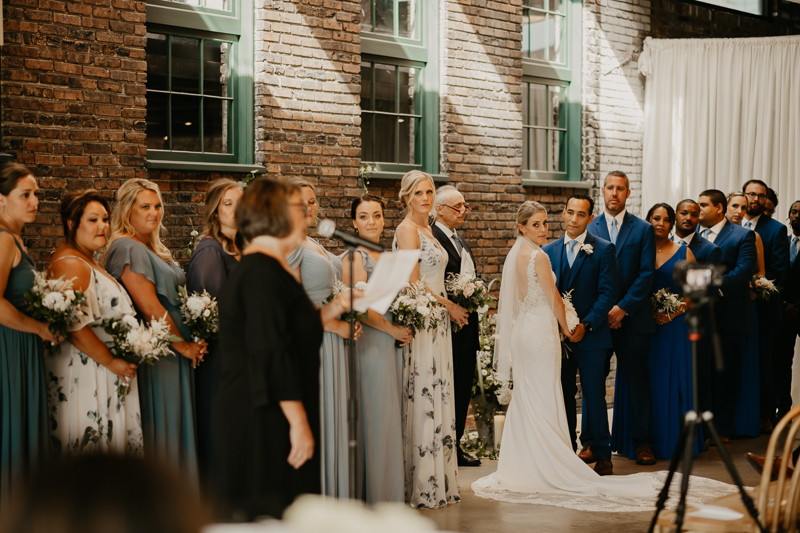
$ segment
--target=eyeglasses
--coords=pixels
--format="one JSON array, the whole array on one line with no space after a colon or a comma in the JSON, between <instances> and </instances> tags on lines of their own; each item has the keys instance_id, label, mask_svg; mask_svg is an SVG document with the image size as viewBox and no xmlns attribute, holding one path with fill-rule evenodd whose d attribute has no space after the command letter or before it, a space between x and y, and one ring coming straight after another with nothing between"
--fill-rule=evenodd
<instances>
[{"instance_id":1,"label":"eyeglasses","mask_svg":"<svg viewBox=\"0 0 800 533\"><path fill-rule=\"evenodd\" d=\"M310 212L310 206L307 204L303 202L299 202L297 203L290 203L289 205L294 207L298 207L304 210L304 215L306 215L307 216Z\"/></svg>"},{"instance_id":2,"label":"eyeglasses","mask_svg":"<svg viewBox=\"0 0 800 533\"><path fill-rule=\"evenodd\" d=\"M745 196L750 199L758 198L759 200L763 200L767 198L767 194L758 194L754 193L750 192L752 193L745 193Z\"/></svg>"},{"instance_id":3,"label":"eyeglasses","mask_svg":"<svg viewBox=\"0 0 800 533\"><path fill-rule=\"evenodd\" d=\"M469 212L471 211L471 207L467 204L463 204L461 208L457 207L451 206L447 204L441 204L455 211L460 214L464 214Z\"/></svg>"}]
</instances>

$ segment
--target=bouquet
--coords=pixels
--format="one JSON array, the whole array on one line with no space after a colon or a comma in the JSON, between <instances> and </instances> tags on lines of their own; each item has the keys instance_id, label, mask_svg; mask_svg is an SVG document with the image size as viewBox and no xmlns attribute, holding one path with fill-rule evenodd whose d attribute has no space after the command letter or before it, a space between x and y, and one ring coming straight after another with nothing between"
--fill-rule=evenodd
<instances>
[{"instance_id":1,"label":"bouquet","mask_svg":"<svg viewBox=\"0 0 800 533\"><path fill-rule=\"evenodd\" d=\"M571 333L580 323L580 319L572 301L572 289L562 295L562 298L565 309L567 326ZM571 348L568 343L565 336L561 333L562 358L568 358L571 352Z\"/></svg>"},{"instance_id":2,"label":"bouquet","mask_svg":"<svg viewBox=\"0 0 800 533\"><path fill-rule=\"evenodd\" d=\"M169 345L174 342L179 342L184 340L172 334L165 316L159 319L153 318L149 326L139 321L132 315L124 315L120 318L103 320L102 325L105 332L111 337L112 345L110 349L114 356L123 359L128 362L139 365L147 364L152 366L161 356L166 356L172 353ZM121 384L118 388L118 393L121 397L130 393L130 386Z\"/></svg>"},{"instance_id":3,"label":"bouquet","mask_svg":"<svg viewBox=\"0 0 800 533\"><path fill-rule=\"evenodd\" d=\"M411 329L413 335L423 329L431 330L436 328L444 318L446 313L444 307L429 291L421 280L402 289L392 304L390 309L394 316L395 322ZM400 343L396 340L395 344L399 347Z\"/></svg>"},{"instance_id":4,"label":"bouquet","mask_svg":"<svg viewBox=\"0 0 800 533\"><path fill-rule=\"evenodd\" d=\"M216 301L205 289L201 295L195 292L189 295L185 286L181 286L177 288L179 292L180 309L184 324L188 326L195 340L203 339L208 340L217 338L219 329L219 312Z\"/></svg>"},{"instance_id":5,"label":"bouquet","mask_svg":"<svg viewBox=\"0 0 800 533\"><path fill-rule=\"evenodd\" d=\"M81 308L87 299L83 292L73 290L72 280L67 280L63 276L57 279L48 279L45 273L35 271L35 279L32 288L23 295L27 305L27 314L35 319L49 324L49 331L55 335L57 334L64 338L67 338L67 328L81 319L85 315ZM55 347L56 352L60 348Z\"/></svg>"},{"instance_id":6,"label":"bouquet","mask_svg":"<svg viewBox=\"0 0 800 533\"><path fill-rule=\"evenodd\" d=\"M680 296L675 294L668 288L662 288L651 296L651 308L653 313L662 314L676 314L684 306L684 302Z\"/></svg>"},{"instance_id":7,"label":"bouquet","mask_svg":"<svg viewBox=\"0 0 800 533\"><path fill-rule=\"evenodd\" d=\"M447 292L452 295L452 301L457 304L466 309L469 314L480 310L486 311L494 299L489 292L483 281L476 277L463 274L458 274L450 273L445 284ZM458 331L459 327L457 323L453 323L453 332Z\"/></svg>"},{"instance_id":8,"label":"bouquet","mask_svg":"<svg viewBox=\"0 0 800 533\"><path fill-rule=\"evenodd\" d=\"M360 313L352 310L342 314L339 319L347 322L364 320L368 317L368 312ZM337 280L334 285L331 295L326 300L326 304L332 301L340 295L346 292L350 288L342 282ZM367 284L364 282L358 282L353 289L362 291L366 289ZM350 346L350 339L344 339L344 346Z\"/></svg>"},{"instance_id":9,"label":"bouquet","mask_svg":"<svg viewBox=\"0 0 800 533\"><path fill-rule=\"evenodd\" d=\"M751 278L750 285L751 289L755 292L758 298L767 301L774 295L779 294L779 288L775 285L773 280L768 280L765 276L756 274Z\"/></svg>"}]
</instances>

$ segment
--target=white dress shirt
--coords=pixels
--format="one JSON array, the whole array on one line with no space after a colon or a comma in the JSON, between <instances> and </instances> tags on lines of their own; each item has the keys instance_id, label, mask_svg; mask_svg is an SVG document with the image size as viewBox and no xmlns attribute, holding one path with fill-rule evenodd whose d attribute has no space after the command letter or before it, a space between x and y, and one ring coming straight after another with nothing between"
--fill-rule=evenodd
<instances>
[{"instance_id":1,"label":"white dress shirt","mask_svg":"<svg viewBox=\"0 0 800 533\"><path fill-rule=\"evenodd\" d=\"M474 274L475 270L475 265L468 253L465 256L459 249L459 245L456 245L455 240L456 234L457 236L456 230L452 230L438 220L435 224L447 237L453 245L456 251L462 259L462 272L465 272L471 269ZM465 261L467 261L468 265L464 265Z\"/></svg>"},{"instance_id":2,"label":"white dress shirt","mask_svg":"<svg viewBox=\"0 0 800 533\"><path fill-rule=\"evenodd\" d=\"M711 231L706 238L712 243L714 243L719 233L727 220L724 218L718 223L710 228L703 228L700 232L702 236L704 229L711 229Z\"/></svg>"},{"instance_id":3,"label":"white dress shirt","mask_svg":"<svg viewBox=\"0 0 800 533\"><path fill-rule=\"evenodd\" d=\"M624 209L614 217L606 211L605 214L605 220L607 224L607 230L608 228L609 237L611 235L612 219L617 219L617 229L618 235L621 230L622 224L626 213L626 209Z\"/></svg>"},{"instance_id":4,"label":"white dress shirt","mask_svg":"<svg viewBox=\"0 0 800 533\"><path fill-rule=\"evenodd\" d=\"M679 240L683 240L686 244L687 247L691 244L693 237L695 233L694 232L690 232L686 237L679 237L676 232L673 236L673 241L675 242L679 242Z\"/></svg>"},{"instance_id":5,"label":"white dress shirt","mask_svg":"<svg viewBox=\"0 0 800 533\"><path fill-rule=\"evenodd\" d=\"M748 220L746 217L743 217L741 222L741 226L746 228L747 229L755 230L755 228L759 220L761 215L759 215L749 220L749 222L753 225L749 228L745 227L745 224Z\"/></svg>"},{"instance_id":6,"label":"white dress shirt","mask_svg":"<svg viewBox=\"0 0 800 533\"><path fill-rule=\"evenodd\" d=\"M573 240L578 241L580 245L577 247L576 252L580 250L580 246L584 244L586 237L587 233L586 229L581 235L574 239L570 238L568 234L566 232L564 235L564 241L565 245L569 245L569 243Z\"/></svg>"}]
</instances>

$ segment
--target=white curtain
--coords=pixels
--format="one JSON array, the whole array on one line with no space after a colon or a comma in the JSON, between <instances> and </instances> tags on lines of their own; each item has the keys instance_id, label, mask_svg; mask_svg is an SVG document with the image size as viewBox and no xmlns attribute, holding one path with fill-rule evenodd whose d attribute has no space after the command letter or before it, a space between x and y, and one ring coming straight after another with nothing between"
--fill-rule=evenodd
<instances>
[{"instance_id":1,"label":"white curtain","mask_svg":"<svg viewBox=\"0 0 800 533\"><path fill-rule=\"evenodd\" d=\"M785 223L790 203L800 199L800 36L734 39L693 39L661 40L646 38L638 69L646 76L644 123L643 179L643 215L654 203L667 202L673 205L684 198L696 199L703 189L715 188L727 193L741 189L742 184L749 179L761 179L777 192L780 202L774 218Z\"/></svg>"}]
</instances>

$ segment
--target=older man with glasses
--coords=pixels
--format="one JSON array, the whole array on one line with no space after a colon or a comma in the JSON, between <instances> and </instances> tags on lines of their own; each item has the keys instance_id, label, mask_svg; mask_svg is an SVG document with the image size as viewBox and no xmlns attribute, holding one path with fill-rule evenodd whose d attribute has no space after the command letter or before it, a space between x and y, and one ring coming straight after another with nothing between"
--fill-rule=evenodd
<instances>
[{"instance_id":1,"label":"older man with glasses","mask_svg":"<svg viewBox=\"0 0 800 533\"><path fill-rule=\"evenodd\" d=\"M448 253L448 261L445 275L467 272L476 273L476 262L469 246L457 229L465 222L465 215L472 210L465 202L463 195L454 186L441 186L437 190L434 206L436 221L432 228L433 235ZM456 435L459 443L464 432L477 359L477 352L480 348L479 333L479 322L477 312L469 314L468 324L452 334L454 383L454 395L456 423ZM480 466L480 460L470 457L457 446L458 466Z\"/></svg>"}]
</instances>

